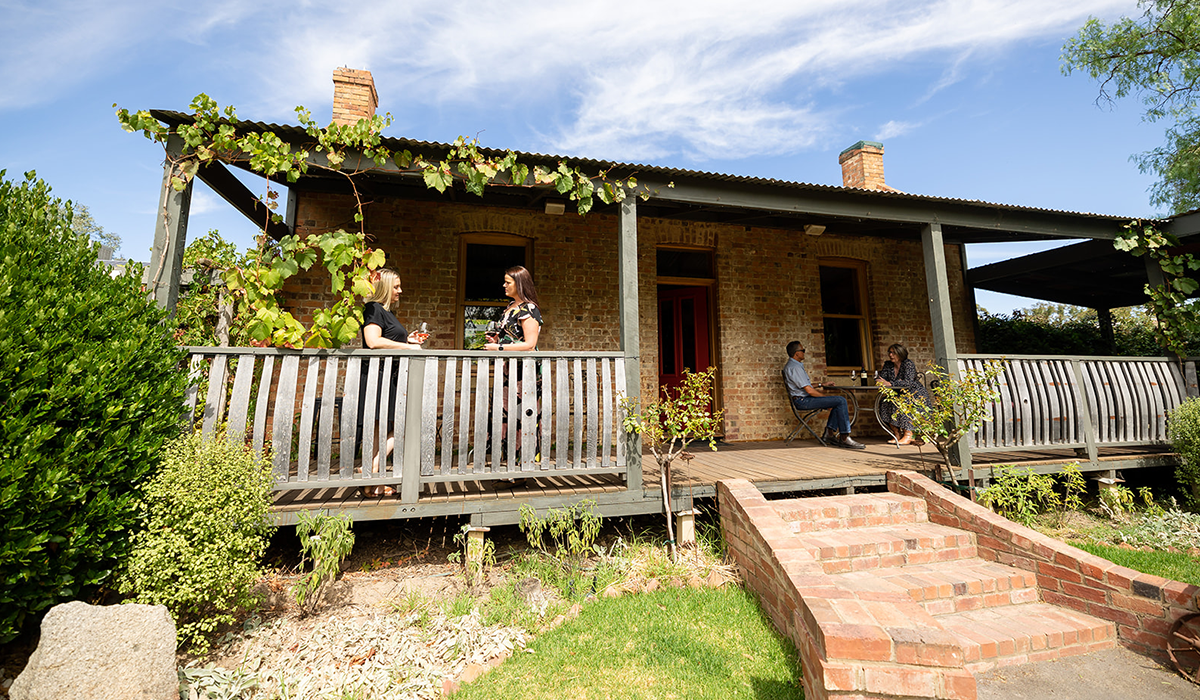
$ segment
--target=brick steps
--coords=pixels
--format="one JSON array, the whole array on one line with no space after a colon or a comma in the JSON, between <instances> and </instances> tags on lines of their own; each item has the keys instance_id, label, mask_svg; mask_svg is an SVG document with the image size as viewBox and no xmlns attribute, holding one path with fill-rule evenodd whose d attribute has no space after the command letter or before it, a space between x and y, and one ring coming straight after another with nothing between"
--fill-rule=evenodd
<instances>
[{"instance_id":1,"label":"brick steps","mask_svg":"<svg viewBox=\"0 0 1200 700\"><path fill-rule=\"evenodd\" d=\"M912 523L797 533L796 542L819 561L827 574L837 574L852 571L973 558L977 556L974 535L959 530L927 522Z\"/></svg>"},{"instance_id":2,"label":"brick steps","mask_svg":"<svg viewBox=\"0 0 1200 700\"><path fill-rule=\"evenodd\" d=\"M1035 602L1039 600L1036 575L1013 567L977 559L963 559L923 564L914 564L896 568L884 568L850 572L832 576L837 585L861 593L867 592L877 594L902 592L923 605L928 613L935 616L989 607Z\"/></svg>"},{"instance_id":3,"label":"brick steps","mask_svg":"<svg viewBox=\"0 0 1200 700\"><path fill-rule=\"evenodd\" d=\"M892 494L863 494L847 496L790 499L771 502L773 507L782 520L789 523L793 532L806 532L921 522L927 522L927 507L924 500Z\"/></svg>"},{"instance_id":4,"label":"brick steps","mask_svg":"<svg viewBox=\"0 0 1200 700\"><path fill-rule=\"evenodd\" d=\"M1046 660L1110 648L1116 645L1115 631L1111 623L1077 611L1045 603L1030 603L947 614L937 618L944 628L959 639L963 647L965 668L972 673L984 672L996 667Z\"/></svg>"},{"instance_id":5,"label":"brick steps","mask_svg":"<svg viewBox=\"0 0 1200 700\"><path fill-rule=\"evenodd\" d=\"M955 652L934 657L958 660L948 664L974 674L998 667L1073 655L1116 646L1116 629L1111 622L1042 601L1035 573L979 558L975 534L929 521L925 500L892 494L862 494L772 502L797 547L806 551L820 565L838 596L823 602L805 600L814 621L825 625L828 640L843 630L886 630L897 650L910 638L922 639L921 648L909 656L930 655L927 645L942 638ZM918 603L928 618L915 611L900 600ZM841 650L838 659L855 658L851 651ZM847 638L840 643L847 650L854 647Z\"/></svg>"}]
</instances>

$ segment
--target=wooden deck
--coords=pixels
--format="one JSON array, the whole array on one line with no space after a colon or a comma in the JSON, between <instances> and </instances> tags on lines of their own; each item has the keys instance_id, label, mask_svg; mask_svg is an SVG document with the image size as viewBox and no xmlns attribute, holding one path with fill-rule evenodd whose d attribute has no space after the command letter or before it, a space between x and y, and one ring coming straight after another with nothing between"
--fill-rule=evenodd
<instances>
[{"instance_id":1,"label":"wooden deck","mask_svg":"<svg viewBox=\"0 0 1200 700\"><path fill-rule=\"evenodd\" d=\"M588 497L596 501L598 511L607 516L647 514L661 511L658 467L651 455L644 454L642 489L627 490L620 475L537 476L512 484L495 481L438 482L425 484L416 504L402 504L397 497L362 498L356 487L277 491L273 510L277 524L292 525L302 510L325 509L348 512L357 520L467 516L476 524L497 525L519 522L519 508L526 503L541 509ZM715 498L717 480L744 477L765 493L843 490L884 486L886 471L898 469L928 471L942 460L930 446L897 448L880 438L865 438L865 451L822 446L814 441L797 440L789 447L782 441L719 444L716 452L696 445L691 462L675 461L675 501L685 508L693 498ZM975 456L975 477L985 479L992 465L1009 464L1028 466L1039 472L1056 472L1068 463L1080 461L1087 472L1086 456L1077 456L1073 448L1047 451L993 452ZM1126 447L1100 449L1099 471L1174 465L1178 457L1163 447Z\"/></svg>"}]
</instances>

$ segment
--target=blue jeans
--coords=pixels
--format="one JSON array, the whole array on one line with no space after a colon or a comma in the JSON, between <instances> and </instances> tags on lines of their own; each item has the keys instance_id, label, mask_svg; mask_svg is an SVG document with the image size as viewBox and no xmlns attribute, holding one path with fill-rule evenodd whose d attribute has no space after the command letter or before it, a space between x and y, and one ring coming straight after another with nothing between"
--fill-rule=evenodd
<instances>
[{"instance_id":1,"label":"blue jeans","mask_svg":"<svg viewBox=\"0 0 1200 700\"><path fill-rule=\"evenodd\" d=\"M831 408L827 422L827 428L842 434L849 434L850 426L847 400L843 397L837 396L814 397L810 396L791 396L792 403L799 411Z\"/></svg>"}]
</instances>

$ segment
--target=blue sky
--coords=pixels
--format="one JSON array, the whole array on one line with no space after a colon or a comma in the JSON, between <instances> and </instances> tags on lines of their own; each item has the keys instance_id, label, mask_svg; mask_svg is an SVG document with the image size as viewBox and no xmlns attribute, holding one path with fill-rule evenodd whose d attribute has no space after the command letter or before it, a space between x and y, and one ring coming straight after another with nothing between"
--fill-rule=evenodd
<instances>
[{"instance_id":1,"label":"blue sky","mask_svg":"<svg viewBox=\"0 0 1200 700\"><path fill-rule=\"evenodd\" d=\"M1062 45L1091 14L1106 19L1139 14L1136 2L1103 0L787 0L780 2L643 2L634 7L594 3L424 1L150 2L71 0L0 0L0 86L0 165L10 179L33 169L62 196L87 205L101 226L122 236L125 256L147 260L162 173L160 148L119 128L112 107L183 109L201 91L253 120L295 124L293 107L304 104L322 124L330 118L333 68L344 66L372 70L383 110L396 117L387 134L439 141L477 134L485 146L839 185L838 152L860 139L884 141L886 181L904 192L1134 217L1155 214L1146 194L1153 178L1140 174L1128 157L1160 145L1163 128L1142 122L1140 106L1132 101L1097 107L1097 86L1084 75L1062 76L1059 59ZM191 235L215 228L246 245L254 229L201 185L192 204ZM1031 252L1029 244L970 247L971 266ZM981 292L978 302L995 313L1027 305L1029 300Z\"/></svg>"}]
</instances>

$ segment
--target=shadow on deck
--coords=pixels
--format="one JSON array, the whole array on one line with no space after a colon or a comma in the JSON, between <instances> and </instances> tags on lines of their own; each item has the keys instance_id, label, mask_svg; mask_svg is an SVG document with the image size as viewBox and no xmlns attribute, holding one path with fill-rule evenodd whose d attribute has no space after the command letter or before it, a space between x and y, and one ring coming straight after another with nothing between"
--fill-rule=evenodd
<instances>
[{"instance_id":1,"label":"shadow on deck","mask_svg":"<svg viewBox=\"0 0 1200 700\"><path fill-rule=\"evenodd\" d=\"M661 512L658 468L651 454L644 454L642 489L628 490L622 475L555 476L552 471L536 472L514 484L498 481L442 482L425 484L416 504L400 504L396 497L362 497L354 486L277 491L273 511L278 525L295 524L299 511L321 509L349 512L356 520L467 516L477 525L499 525L519 522L519 508L526 503L540 509L589 498L595 500L597 510L607 517ZM701 444L693 446L691 462L674 462L674 498L681 507L694 498L715 498L717 480L732 478L748 479L763 493L821 491L884 487L886 471L899 469L929 472L942 458L931 446L898 448L879 438L864 438L864 451L822 446L814 441L797 441L788 446L782 441L722 443L714 453ZM1069 463L1079 461L1083 470L1092 472L1175 465L1178 457L1165 447L1102 448L1094 466L1070 449L977 454L974 461L976 479L985 479L993 466L1007 464L1032 467L1037 472L1056 472Z\"/></svg>"}]
</instances>

